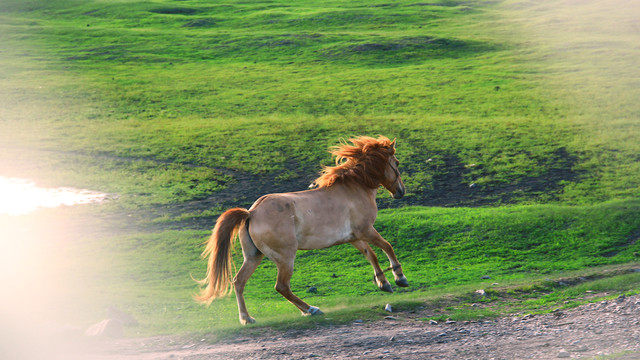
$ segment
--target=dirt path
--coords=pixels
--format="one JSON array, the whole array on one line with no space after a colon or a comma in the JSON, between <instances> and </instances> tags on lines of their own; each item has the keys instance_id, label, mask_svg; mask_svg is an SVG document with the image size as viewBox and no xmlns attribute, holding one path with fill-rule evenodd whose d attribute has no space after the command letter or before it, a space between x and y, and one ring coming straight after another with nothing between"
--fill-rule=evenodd
<instances>
[{"instance_id":1,"label":"dirt path","mask_svg":"<svg viewBox=\"0 0 640 360\"><path fill-rule=\"evenodd\" d=\"M370 322L355 322L351 324L302 330L268 331L266 335L240 335L233 339L210 345L200 339L182 339L167 337L105 341L92 347L94 352L90 358L101 359L300 359L316 358L337 359L357 358L368 359L520 359L593 358L604 354L616 359L640 359L640 296L631 296L585 305L572 310L543 315L507 317L492 321L439 323L435 324L420 319L421 313L392 313L394 318Z\"/></svg>"}]
</instances>

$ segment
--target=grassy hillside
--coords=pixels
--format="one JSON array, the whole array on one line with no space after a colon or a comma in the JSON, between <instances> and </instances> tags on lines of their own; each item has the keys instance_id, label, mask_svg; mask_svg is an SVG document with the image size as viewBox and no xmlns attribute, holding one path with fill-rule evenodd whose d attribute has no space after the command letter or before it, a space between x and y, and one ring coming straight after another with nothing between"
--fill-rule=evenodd
<instances>
[{"instance_id":1,"label":"grassy hillside","mask_svg":"<svg viewBox=\"0 0 640 360\"><path fill-rule=\"evenodd\" d=\"M637 198L640 193L639 97L637 5L558 2L540 4L535 0L473 1L256 1L0 1L0 9L0 175L35 178L42 184L86 187L114 194L108 203L76 212L105 222L76 236L63 251L67 266L61 281L81 283L60 296L65 315L81 305L88 313L77 314L79 323L96 316L106 304L116 304L144 319L143 332L206 329L214 317L223 323L235 322L233 299L225 300L203 310L188 297L196 289L188 274L199 276L204 272L199 245L222 209L234 205L248 206L264 192L303 190L330 159L326 149L344 136L381 134L398 138L398 155L408 194L398 202L381 193L380 208L401 207L382 211L377 227L397 248L413 286L406 298L428 296L433 289L477 284L483 275L516 281L546 273L633 262L638 248ZM368 264L351 247L345 246L324 251L299 253L293 289L302 294L309 284L320 288L315 303L335 307L373 291ZM267 261L248 285L248 300L257 316L290 312L290 306L272 290L273 266ZM344 269L346 258L354 269Z\"/></svg>"},{"instance_id":2,"label":"grassy hillside","mask_svg":"<svg viewBox=\"0 0 640 360\"><path fill-rule=\"evenodd\" d=\"M417 205L474 205L548 201L591 202L638 194L638 127L636 54L628 47L636 38L622 25L598 31L598 37L616 41L592 43L593 32L585 26L593 18L576 18L569 9L549 9L528 1L494 3L445 1L428 4L411 1L393 2L254 2L250 3L185 1L121 2L2 2L3 107L3 143L30 143L29 148L60 162L81 181L120 194L124 202L162 204L204 199L238 180L222 170L233 169L298 189L315 176L320 164L330 162L325 149L344 136L381 133L399 138L401 160L410 195L406 203Z\"/></svg>"},{"instance_id":3,"label":"grassy hillside","mask_svg":"<svg viewBox=\"0 0 640 360\"><path fill-rule=\"evenodd\" d=\"M469 297L478 288L492 289L497 297L486 301L499 300L498 293L519 290L527 297L538 301L528 305L513 301L509 306L528 306L529 311L543 310L560 306L573 307L582 301L562 305L562 301L584 296L584 290L600 290L591 281L628 273L612 272L608 275L595 270L577 275L572 272L595 266L638 263L640 218L634 215L640 211L639 201L624 201L591 206L532 205L495 208L406 208L382 211L376 224L382 235L392 242L410 282L409 289L396 288L393 295L381 292L373 282L373 269L358 250L349 245L298 253L291 289L306 301L325 310L332 321L349 321L357 316L379 317L386 302L398 305L408 301L419 305L423 299L442 297L449 294L470 304L479 300ZM94 309L93 317L99 317L103 307L116 304L132 312L143 325L130 330L145 333L219 330L223 328L238 328L235 296L217 300L207 309L190 298L197 291L191 277L202 278L205 272L205 262L199 260L200 249L195 240L207 238L209 231L166 231L162 233L133 234L102 239L88 239L65 256L81 260L82 274L67 274L77 282L70 290L73 300L63 296L61 307ZM299 312L274 290L276 266L266 258L251 279L245 292L249 312L262 323L285 324L299 318ZM617 292L640 292L640 273L630 273L630 278L620 284L611 282L606 290ZM530 283L544 279L549 283L538 289ZM568 278L572 286L558 286L559 279ZM383 253L376 251L384 268L387 261ZM235 257L237 267L243 260L238 250ZM87 288L100 290L87 296ZM317 293L308 293L307 288L314 286ZM568 293L547 295L555 290ZM81 321L80 313L72 319ZM474 316L487 316L481 312Z\"/></svg>"}]
</instances>

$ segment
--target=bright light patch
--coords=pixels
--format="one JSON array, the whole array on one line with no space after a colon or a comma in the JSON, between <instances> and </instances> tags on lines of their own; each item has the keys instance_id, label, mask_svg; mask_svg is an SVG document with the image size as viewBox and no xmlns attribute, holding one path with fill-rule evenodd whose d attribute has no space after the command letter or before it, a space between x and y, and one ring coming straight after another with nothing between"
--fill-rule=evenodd
<instances>
[{"instance_id":1,"label":"bright light patch","mask_svg":"<svg viewBox=\"0 0 640 360\"><path fill-rule=\"evenodd\" d=\"M102 201L106 198L107 194L86 190L63 187L61 188L43 188L30 181L22 179L0 177L0 214L17 215L21 215L26 214L40 208L52 208L64 205L69 206L71 205L93 203Z\"/></svg>"}]
</instances>

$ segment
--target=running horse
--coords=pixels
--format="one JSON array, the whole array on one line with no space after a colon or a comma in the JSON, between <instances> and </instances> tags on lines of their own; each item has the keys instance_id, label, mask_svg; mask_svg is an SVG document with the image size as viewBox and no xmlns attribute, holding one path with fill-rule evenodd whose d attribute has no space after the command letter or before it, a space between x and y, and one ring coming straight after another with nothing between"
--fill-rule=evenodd
<instances>
[{"instance_id":1,"label":"running horse","mask_svg":"<svg viewBox=\"0 0 640 360\"><path fill-rule=\"evenodd\" d=\"M380 247L388 257L396 284L401 287L407 287L408 283L392 247L373 227L377 214L376 196L378 188L382 186L390 192L394 199L401 199L406 191L398 169L399 163L395 155L395 142L381 135L377 139L365 136L353 138L330 151L336 158L336 166L324 168L310 190L295 192L263 195L249 209L233 208L223 213L217 220L211 236L202 255L203 259L209 257L206 278L198 282L202 287L199 294L194 296L197 301L210 305L213 299L229 294L232 283L235 290L241 324L254 323L254 319L248 314L243 295L245 285L265 255L274 262L277 268L277 278L275 289L302 312L304 316L322 314L321 310L304 302L291 291L290 284L297 250L321 249L340 244L350 243L366 257L373 267L375 282L380 289L387 292L394 292L369 244ZM241 244L244 262L231 282L232 257L230 251L237 236Z\"/></svg>"}]
</instances>

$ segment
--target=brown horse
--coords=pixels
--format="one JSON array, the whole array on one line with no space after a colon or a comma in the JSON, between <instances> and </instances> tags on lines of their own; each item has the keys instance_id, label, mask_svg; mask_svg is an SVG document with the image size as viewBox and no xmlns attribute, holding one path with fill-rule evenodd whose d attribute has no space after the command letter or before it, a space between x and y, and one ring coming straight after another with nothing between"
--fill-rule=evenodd
<instances>
[{"instance_id":1,"label":"brown horse","mask_svg":"<svg viewBox=\"0 0 640 360\"><path fill-rule=\"evenodd\" d=\"M377 138L359 137L349 140L353 145L343 144L334 148L332 154L336 156L336 167L324 167L320 177L314 181L315 189L297 192L265 195L258 199L249 210L238 208L227 210L218 219L202 256L208 259L207 277L199 283L206 286L196 298L199 302L210 304L213 299L229 293L232 259L229 251L235 237L239 237L244 258L244 262L233 280L238 305L240 322L244 324L256 322L247 312L243 295L245 284L265 255L275 263L278 271L275 289L300 310L303 315L323 314L318 308L309 305L292 293L290 285L297 250L319 249L349 242L365 255L373 267L376 284L382 291L393 292L369 243L378 246L388 256L397 286L407 287L408 283L391 245L372 227L377 216L376 193L381 184L396 200L403 197L405 189L398 170L399 163L395 155L395 141L382 136Z\"/></svg>"}]
</instances>

